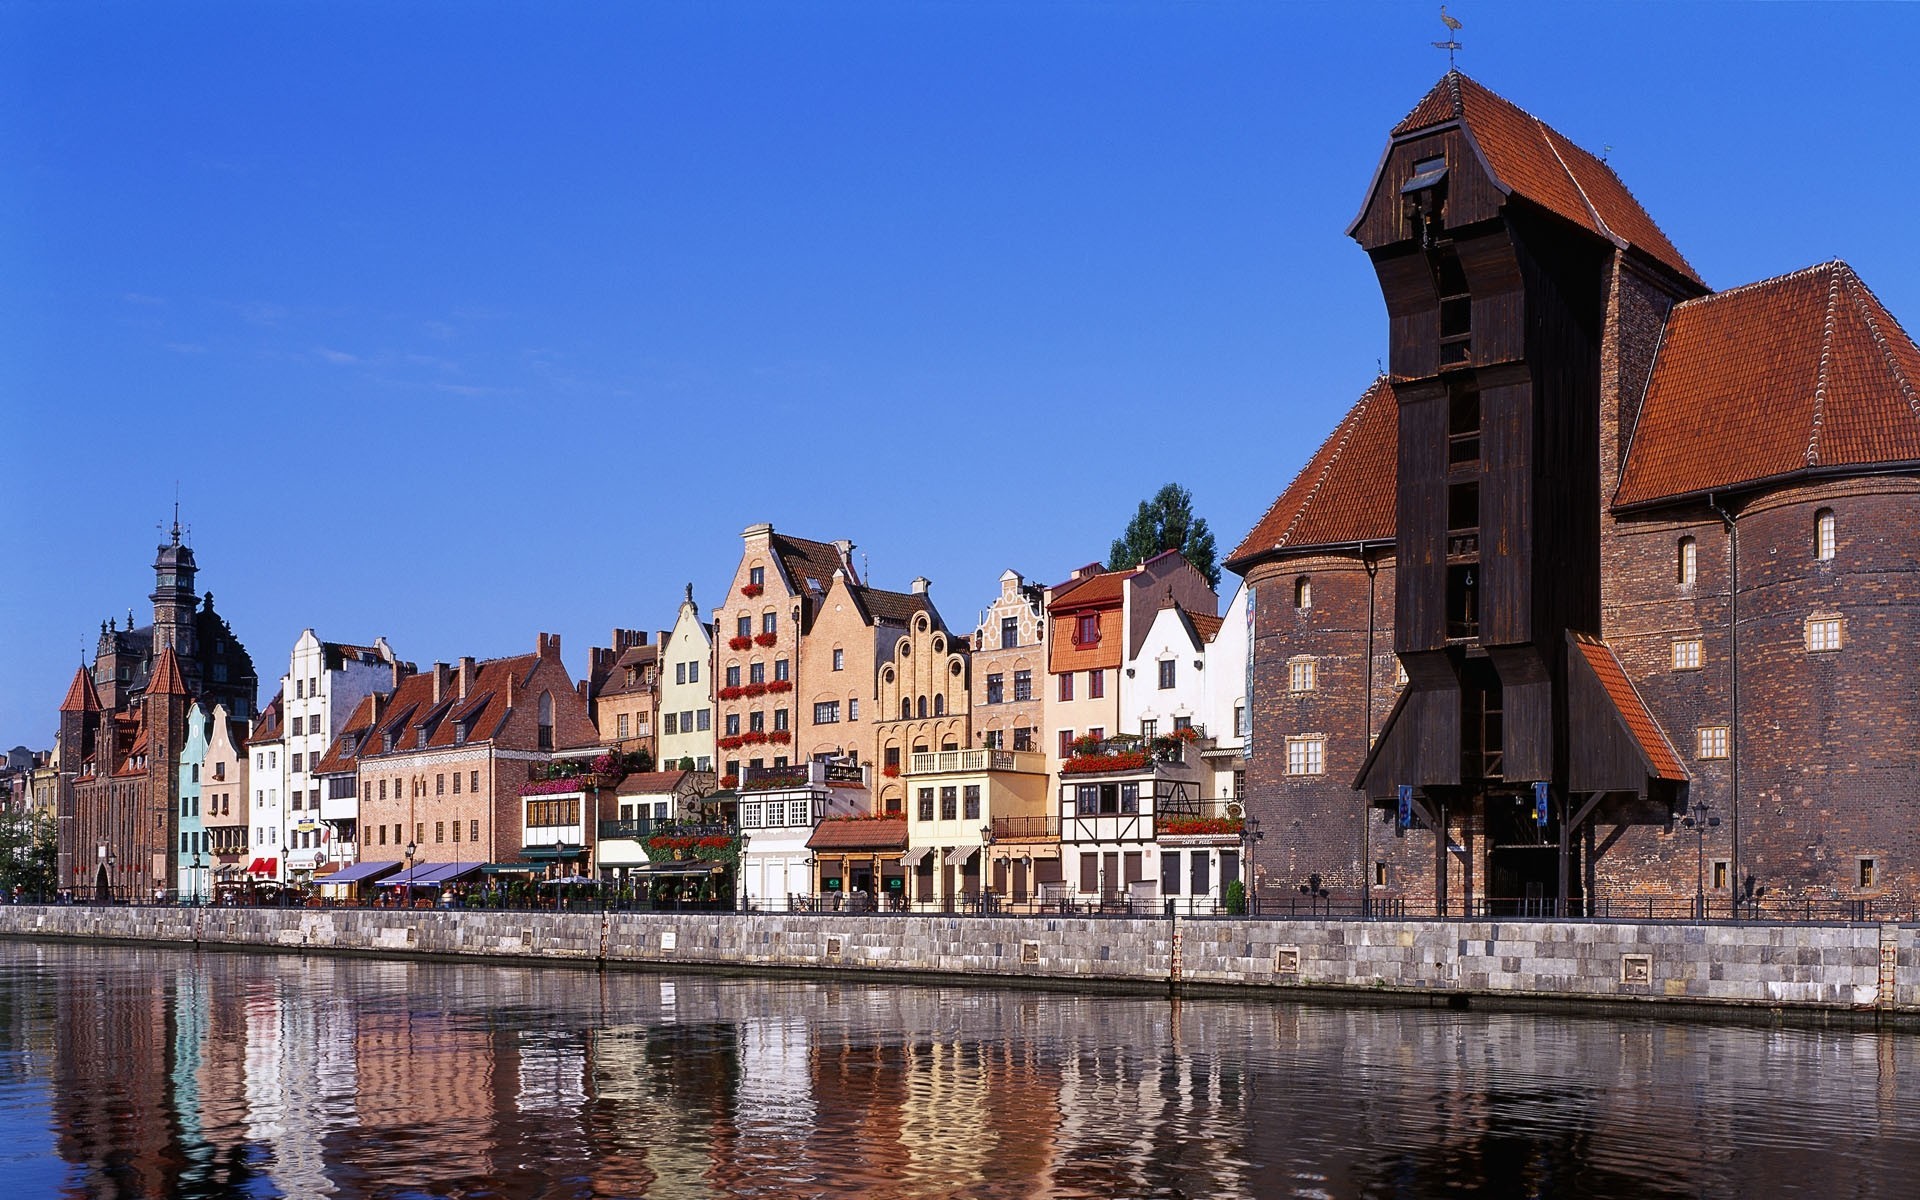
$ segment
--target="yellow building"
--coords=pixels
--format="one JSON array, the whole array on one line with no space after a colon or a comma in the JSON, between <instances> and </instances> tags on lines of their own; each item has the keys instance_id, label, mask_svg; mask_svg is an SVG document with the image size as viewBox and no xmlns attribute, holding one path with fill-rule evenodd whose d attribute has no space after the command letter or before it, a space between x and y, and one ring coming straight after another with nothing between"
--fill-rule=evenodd
<instances>
[{"instance_id":1,"label":"yellow building","mask_svg":"<svg viewBox=\"0 0 1920 1200\"><path fill-rule=\"evenodd\" d=\"M976 748L910 754L902 780L908 796L907 851L901 861L908 871L908 899L917 906L953 909L976 903L987 889L998 903L1027 904L1036 897L1039 884L1061 879L1057 819L1049 817L1049 785L1045 754Z\"/></svg>"}]
</instances>

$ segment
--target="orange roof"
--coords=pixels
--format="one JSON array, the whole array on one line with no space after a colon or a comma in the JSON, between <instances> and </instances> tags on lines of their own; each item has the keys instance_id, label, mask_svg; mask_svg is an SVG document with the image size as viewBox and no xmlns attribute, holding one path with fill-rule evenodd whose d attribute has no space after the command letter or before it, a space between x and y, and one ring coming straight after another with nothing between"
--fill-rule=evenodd
<instances>
[{"instance_id":1,"label":"orange roof","mask_svg":"<svg viewBox=\"0 0 1920 1200\"><path fill-rule=\"evenodd\" d=\"M1183 611L1204 643L1213 641L1224 624L1225 619L1223 616Z\"/></svg>"},{"instance_id":2,"label":"orange roof","mask_svg":"<svg viewBox=\"0 0 1920 1200\"><path fill-rule=\"evenodd\" d=\"M1793 476L1878 464L1920 461L1920 351L1847 264L1836 261L1675 306L1655 361L1614 504L1630 506Z\"/></svg>"},{"instance_id":3,"label":"orange roof","mask_svg":"<svg viewBox=\"0 0 1920 1200\"><path fill-rule=\"evenodd\" d=\"M903 851L907 845L907 822L904 815L895 818L824 819L816 827L807 844L810 849Z\"/></svg>"},{"instance_id":4,"label":"orange roof","mask_svg":"<svg viewBox=\"0 0 1920 1200\"><path fill-rule=\"evenodd\" d=\"M97 692L86 668L83 666L78 668L65 698L59 708L60 712L98 712L101 708Z\"/></svg>"},{"instance_id":5,"label":"orange roof","mask_svg":"<svg viewBox=\"0 0 1920 1200\"><path fill-rule=\"evenodd\" d=\"M165 647L161 652L154 666L147 690L148 695L160 694L190 695L179 667L177 658L171 647Z\"/></svg>"},{"instance_id":6,"label":"orange roof","mask_svg":"<svg viewBox=\"0 0 1920 1200\"><path fill-rule=\"evenodd\" d=\"M1692 282L1700 282L1696 273L1610 168L1546 124L1465 75L1450 71L1392 131L1396 139L1453 121L1460 121L1470 134L1495 182L1510 195L1517 195L1603 237L1635 247Z\"/></svg>"},{"instance_id":7,"label":"orange roof","mask_svg":"<svg viewBox=\"0 0 1920 1200\"><path fill-rule=\"evenodd\" d=\"M1624 721L1628 729L1657 778L1679 782L1687 781L1688 776L1671 744L1632 683L1611 648L1597 640L1579 635L1571 635L1571 640L1591 668Z\"/></svg>"},{"instance_id":8,"label":"orange roof","mask_svg":"<svg viewBox=\"0 0 1920 1200\"><path fill-rule=\"evenodd\" d=\"M336 774L355 770L362 735L372 726L372 708L377 702L375 696L371 694L362 698L354 708L341 732L327 749L320 761L312 767L312 774Z\"/></svg>"},{"instance_id":9,"label":"orange roof","mask_svg":"<svg viewBox=\"0 0 1920 1200\"><path fill-rule=\"evenodd\" d=\"M1118 605L1122 603L1125 580L1133 572L1132 568L1116 571L1105 571L1060 584L1055 588L1049 608L1055 610L1103 605Z\"/></svg>"},{"instance_id":10,"label":"orange roof","mask_svg":"<svg viewBox=\"0 0 1920 1200\"><path fill-rule=\"evenodd\" d=\"M1391 384L1383 375L1374 382L1224 564L1238 572L1269 555L1293 549L1389 540L1395 538L1398 402Z\"/></svg>"},{"instance_id":11,"label":"orange roof","mask_svg":"<svg viewBox=\"0 0 1920 1200\"><path fill-rule=\"evenodd\" d=\"M615 788L616 795L658 795L672 793L690 772L674 770L628 774Z\"/></svg>"},{"instance_id":12,"label":"orange roof","mask_svg":"<svg viewBox=\"0 0 1920 1200\"><path fill-rule=\"evenodd\" d=\"M280 740L282 736L282 723L283 693L277 693L258 715L248 739L249 743L265 743Z\"/></svg>"}]
</instances>

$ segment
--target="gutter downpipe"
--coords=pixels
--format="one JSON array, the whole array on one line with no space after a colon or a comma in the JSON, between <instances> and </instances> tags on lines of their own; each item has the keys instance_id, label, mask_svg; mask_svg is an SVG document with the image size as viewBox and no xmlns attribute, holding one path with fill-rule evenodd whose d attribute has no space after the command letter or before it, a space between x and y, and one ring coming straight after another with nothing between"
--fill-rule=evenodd
<instances>
[{"instance_id":1,"label":"gutter downpipe","mask_svg":"<svg viewBox=\"0 0 1920 1200\"><path fill-rule=\"evenodd\" d=\"M1742 747L1739 699L1737 615L1738 559L1737 531L1733 517L1709 492L1708 505L1721 519L1728 533L1730 570L1728 627L1729 641L1729 675L1731 740L1730 755L1731 886L1734 894L1736 916L1741 897L1740 806L1740 763Z\"/></svg>"}]
</instances>

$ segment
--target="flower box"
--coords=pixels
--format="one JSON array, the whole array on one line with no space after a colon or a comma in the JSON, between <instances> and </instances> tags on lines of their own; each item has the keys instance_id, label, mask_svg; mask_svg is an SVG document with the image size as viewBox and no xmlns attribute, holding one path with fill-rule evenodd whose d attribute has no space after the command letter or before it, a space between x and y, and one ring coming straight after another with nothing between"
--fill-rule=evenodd
<instances>
[{"instance_id":1,"label":"flower box","mask_svg":"<svg viewBox=\"0 0 1920 1200\"><path fill-rule=\"evenodd\" d=\"M720 787L727 789L732 789L737 787L738 783L738 774L727 774L720 777L718 782Z\"/></svg>"},{"instance_id":2,"label":"flower box","mask_svg":"<svg viewBox=\"0 0 1920 1200\"><path fill-rule=\"evenodd\" d=\"M1164 817L1157 820L1157 834L1167 836L1236 835L1242 831L1243 821L1237 818L1220 818Z\"/></svg>"},{"instance_id":3,"label":"flower box","mask_svg":"<svg viewBox=\"0 0 1920 1200\"><path fill-rule=\"evenodd\" d=\"M792 740L792 736L790 732L785 730L774 730L768 736L768 740L774 744L789 744Z\"/></svg>"},{"instance_id":4,"label":"flower box","mask_svg":"<svg viewBox=\"0 0 1920 1200\"><path fill-rule=\"evenodd\" d=\"M729 639L728 646L732 649L738 651L744 651L751 647L753 639L746 636L736 636Z\"/></svg>"},{"instance_id":5,"label":"flower box","mask_svg":"<svg viewBox=\"0 0 1920 1200\"><path fill-rule=\"evenodd\" d=\"M768 690L768 685L761 683L749 683L740 689L742 695L749 698L763 696Z\"/></svg>"},{"instance_id":6,"label":"flower box","mask_svg":"<svg viewBox=\"0 0 1920 1200\"><path fill-rule=\"evenodd\" d=\"M757 645L763 647L772 647L777 642L777 637L774 633L768 632L763 632L752 637L752 642Z\"/></svg>"},{"instance_id":7,"label":"flower box","mask_svg":"<svg viewBox=\"0 0 1920 1200\"><path fill-rule=\"evenodd\" d=\"M1115 754L1078 756L1069 759L1062 764L1061 770L1063 774L1073 774L1139 770L1148 766L1152 760L1150 755L1144 752L1124 752Z\"/></svg>"},{"instance_id":8,"label":"flower box","mask_svg":"<svg viewBox=\"0 0 1920 1200\"><path fill-rule=\"evenodd\" d=\"M882 774L887 778L899 778L901 775L901 768L897 765L888 765L882 768Z\"/></svg>"},{"instance_id":9,"label":"flower box","mask_svg":"<svg viewBox=\"0 0 1920 1200\"><path fill-rule=\"evenodd\" d=\"M719 688L717 695L720 700L729 701L740 698L744 693L744 688L730 685Z\"/></svg>"},{"instance_id":10,"label":"flower box","mask_svg":"<svg viewBox=\"0 0 1920 1200\"><path fill-rule=\"evenodd\" d=\"M765 684L765 690L770 693L784 693L792 691L793 685L790 680L776 679Z\"/></svg>"},{"instance_id":11,"label":"flower box","mask_svg":"<svg viewBox=\"0 0 1920 1200\"><path fill-rule=\"evenodd\" d=\"M762 585L750 582L744 585L740 589L740 593L745 597L750 599L755 598L763 594L764 589Z\"/></svg>"}]
</instances>

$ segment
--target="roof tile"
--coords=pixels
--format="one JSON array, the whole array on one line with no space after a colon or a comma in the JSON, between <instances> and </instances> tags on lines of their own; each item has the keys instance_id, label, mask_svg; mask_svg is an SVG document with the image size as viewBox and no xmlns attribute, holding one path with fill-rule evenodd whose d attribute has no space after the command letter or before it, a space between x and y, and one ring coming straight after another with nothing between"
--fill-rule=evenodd
<instances>
[{"instance_id":1,"label":"roof tile","mask_svg":"<svg viewBox=\"0 0 1920 1200\"><path fill-rule=\"evenodd\" d=\"M1675 306L1653 368L1613 504L1627 507L1847 467L1920 461L1920 351L1848 266L1837 261Z\"/></svg>"},{"instance_id":2,"label":"roof tile","mask_svg":"<svg viewBox=\"0 0 1920 1200\"><path fill-rule=\"evenodd\" d=\"M1683 782L1688 776L1670 742L1628 677L1622 665L1609 646L1595 639L1576 635L1572 640L1619 712L1646 759L1660 779Z\"/></svg>"}]
</instances>

